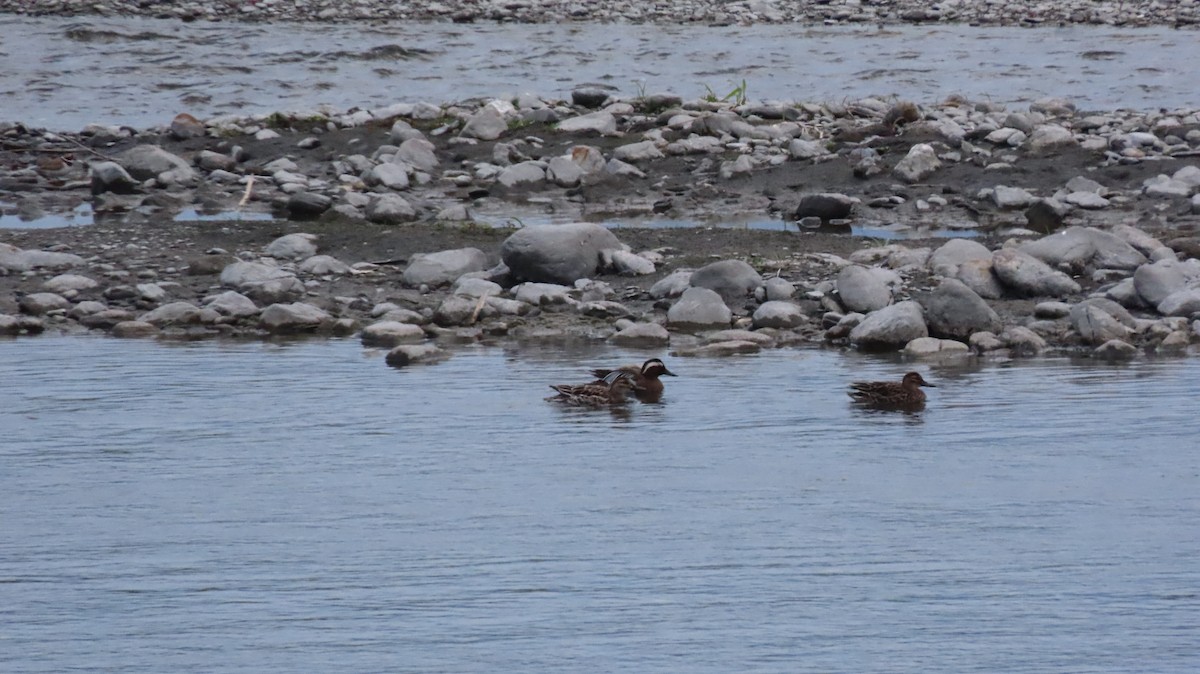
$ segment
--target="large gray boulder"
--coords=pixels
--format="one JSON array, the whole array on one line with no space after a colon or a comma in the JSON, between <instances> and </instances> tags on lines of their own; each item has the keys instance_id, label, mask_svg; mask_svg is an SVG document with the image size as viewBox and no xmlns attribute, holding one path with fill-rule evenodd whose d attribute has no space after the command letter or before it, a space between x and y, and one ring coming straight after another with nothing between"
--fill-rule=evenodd
<instances>
[{"instance_id":1,"label":"large gray boulder","mask_svg":"<svg viewBox=\"0 0 1200 674\"><path fill-rule=\"evenodd\" d=\"M866 313L880 309L891 303L892 298L891 291L881 277L865 267L851 264L840 271L836 281L836 286L842 305L850 311Z\"/></svg>"},{"instance_id":2,"label":"large gray boulder","mask_svg":"<svg viewBox=\"0 0 1200 674\"><path fill-rule=\"evenodd\" d=\"M992 259L994 271L1004 286L1019 295L1031 297L1058 297L1081 292L1081 286L1063 272L1053 269L1043 262L1026 253L1013 249L1002 249L995 252Z\"/></svg>"},{"instance_id":3,"label":"large gray boulder","mask_svg":"<svg viewBox=\"0 0 1200 674\"><path fill-rule=\"evenodd\" d=\"M1188 286L1189 282L1200 276L1200 269L1193 265L1172 259L1165 259L1138 267L1133 276L1135 289L1144 302L1151 306L1157 306L1168 296Z\"/></svg>"},{"instance_id":4,"label":"large gray boulder","mask_svg":"<svg viewBox=\"0 0 1200 674\"><path fill-rule=\"evenodd\" d=\"M19 299L19 306L23 312L34 315L42 315L54 311L61 311L71 308L71 302L59 294L47 292L26 294Z\"/></svg>"},{"instance_id":5,"label":"large gray boulder","mask_svg":"<svg viewBox=\"0 0 1200 674\"><path fill-rule=\"evenodd\" d=\"M179 301L165 304L139 316L137 320L160 327L183 324L212 322L221 317L219 313L211 309L207 310L201 309L188 302Z\"/></svg>"},{"instance_id":6,"label":"large gray boulder","mask_svg":"<svg viewBox=\"0 0 1200 674\"><path fill-rule=\"evenodd\" d=\"M507 238L501 245L501 258L514 278L528 281L571 284L579 279L593 276L601 269L606 251L624 250L623 244L605 227L592 223L572 223L560 225L538 225L522 228Z\"/></svg>"},{"instance_id":7,"label":"large gray boulder","mask_svg":"<svg viewBox=\"0 0 1200 674\"><path fill-rule=\"evenodd\" d=\"M410 138L400 144L395 156L399 160L427 173L433 172L440 162L435 153L435 145L424 138Z\"/></svg>"},{"instance_id":8,"label":"large gray boulder","mask_svg":"<svg viewBox=\"0 0 1200 674\"><path fill-rule=\"evenodd\" d=\"M990 257L986 259L973 259L965 261L958 266L957 272L954 278L961 282L982 298L996 300L1004 297L1004 289L993 268L992 261Z\"/></svg>"},{"instance_id":9,"label":"large gray boulder","mask_svg":"<svg viewBox=\"0 0 1200 674\"><path fill-rule=\"evenodd\" d=\"M405 283L411 286L418 286L424 284L431 286L437 286L449 284L468 272L482 271L488 268L487 255L475 248L462 248L426 254L417 254L412 256L403 274Z\"/></svg>"},{"instance_id":10,"label":"large gray boulder","mask_svg":"<svg viewBox=\"0 0 1200 674\"><path fill-rule=\"evenodd\" d=\"M223 286L235 289L263 305L268 304L288 302L304 296L306 292L304 284L289 271L276 267L256 262L240 261L226 266L221 272L220 281Z\"/></svg>"},{"instance_id":11,"label":"large gray boulder","mask_svg":"<svg viewBox=\"0 0 1200 674\"><path fill-rule=\"evenodd\" d=\"M188 162L158 146L144 144L135 146L120 154L117 158L118 163L134 178L138 180L146 180L154 178L158 178L164 174L170 173L174 178L171 182L181 182L195 178L195 172Z\"/></svg>"},{"instance_id":12,"label":"large gray boulder","mask_svg":"<svg viewBox=\"0 0 1200 674\"><path fill-rule=\"evenodd\" d=\"M956 275L959 265L969 260L991 260L992 251L978 242L963 238L955 238L948 241L930 254L927 264L932 273L952 277Z\"/></svg>"},{"instance_id":13,"label":"large gray boulder","mask_svg":"<svg viewBox=\"0 0 1200 674\"><path fill-rule=\"evenodd\" d=\"M690 277L690 286L704 288L716 291L726 303L740 301L764 284L761 275L747 263L741 260L721 260L704 266L694 271Z\"/></svg>"},{"instance_id":14,"label":"large gray boulder","mask_svg":"<svg viewBox=\"0 0 1200 674\"><path fill-rule=\"evenodd\" d=\"M498 139L507 129L507 121L498 107L488 104L469 117L460 134L460 136L489 141Z\"/></svg>"},{"instance_id":15,"label":"large gray boulder","mask_svg":"<svg viewBox=\"0 0 1200 674\"><path fill-rule=\"evenodd\" d=\"M506 187L515 187L520 185L539 184L546 180L546 171L538 161L525 161L504 168L497 177L497 182Z\"/></svg>"},{"instance_id":16,"label":"large gray boulder","mask_svg":"<svg viewBox=\"0 0 1200 674\"><path fill-rule=\"evenodd\" d=\"M1072 269L1081 271L1088 267L1108 269L1134 270L1148 261L1145 256L1122 238L1095 228L1074 226L1022 245L1018 249L1056 267L1066 265Z\"/></svg>"},{"instance_id":17,"label":"large gray boulder","mask_svg":"<svg viewBox=\"0 0 1200 674\"><path fill-rule=\"evenodd\" d=\"M893 171L893 175L908 183L917 183L927 178L942 166L931 144L919 143L912 146L905 157L899 161Z\"/></svg>"},{"instance_id":18,"label":"large gray boulder","mask_svg":"<svg viewBox=\"0 0 1200 674\"><path fill-rule=\"evenodd\" d=\"M1122 340L1129 340L1132 331L1099 305L1085 302L1072 306L1069 316L1072 326L1088 344L1099 345L1113 339Z\"/></svg>"},{"instance_id":19,"label":"large gray boulder","mask_svg":"<svg viewBox=\"0 0 1200 674\"><path fill-rule=\"evenodd\" d=\"M224 316L239 318L254 316L260 313L258 306L249 298L235 291L231 290L207 297L202 301L206 308L212 309Z\"/></svg>"},{"instance_id":20,"label":"large gray boulder","mask_svg":"<svg viewBox=\"0 0 1200 674\"><path fill-rule=\"evenodd\" d=\"M137 191L138 183L125 169L116 162L108 161L100 161L89 164L92 194L99 194L107 192L119 194L131 194Z\"/></svg>"},{"instance_id":21,"label":"large gray boulder","mask_svg":"<svg viewBox=\"0 0 1200 674\"><path fill-rule=\"evenodd\" d=\"M415 220L418 216L416 209L400 195L393 193L385 193L372 196L365 211L366 218L372 222L384 224L396 224Z\"/></svg>"},{"instance_id":22,"label":"large gray boulder","mask_svg":"<svg viewBox=\"0 0 1200 674\"><path fill-rule=\"evenodd\" d=\"M801 197L794 214L795 218L817 217L826 222L835 219L845 219L849 217L855 204L859 203L857 199L841 193L818 193L814 194L808 194Z\"/></svg>"},{"instance_id":23,"label":"large gray boulder","mask_svg":"<svg viewBox=\"0 0 1200 674\"><path fill-rule=\"evenodd\" d=\"M692 331L729 328L732 318L732 313L719 294L706 288L693 287L686 290L675 304L670 307L667 315L668 327L679 330Z\"/></svg>"},{"instance_id":24,"label":"large gray boulder","mask_svg":"<svg viewBox=\"0 0 1200 674\"><path fill-rule=\"evenodd\" d=\"M43 286L47 291L60 294L65 292L86 290L95 288L99 285L97 281L89 277L75 274L60 274L44 282Z\"/></svg>"},{"instance_id":25,"label":"large gray boulder","mask_svg":"<svg viewBox=\"0 0 1200 674\"><path fill-rule=\"evenodd\" d=\"M1185 288L1172 293L1163 299L1157 306L1157 311L1166 316L1178 316L1189 317L1200 314L1200 288Z\"/></svg>"},{"instance_id":26,"label":"large gray boulder","mask_svg":"<svg viewBox=\"0 0 1200 674\"><path fill-rule=\"evenodd\" d=\"M955 279L946 279L931 293L921 303L924 309L924 317L931 336L962 340L967 339L974 332L982 331L997 332L1003 327L1000 318L985 300L963 283Z\"/></svg>"},{"instance_id":27,"label":"large gray boulder","mask_svg":"<svg viewBox=\"0 0 1200 674\"><path fill-rule=\"evenodd\" d=\"M690 278L694 272L690 269L678 269L653 284L649 291L650 296L655 299L660 299L668 297L676 297L682 294L690 285Z\"/></svg>"},{"instance_id":28,"label":"large gray boulder","mask_svg":"<svg viewBox=\"0 0 1200 674\"><path fill-rule=\"evenodd\" d=\"M858 348L869 350L900 349L914 339L930 336L924 320L922 307L916 301L903 301L871 313L852 329L849 336L850 342Z\"/></svg>"}]
</instances>

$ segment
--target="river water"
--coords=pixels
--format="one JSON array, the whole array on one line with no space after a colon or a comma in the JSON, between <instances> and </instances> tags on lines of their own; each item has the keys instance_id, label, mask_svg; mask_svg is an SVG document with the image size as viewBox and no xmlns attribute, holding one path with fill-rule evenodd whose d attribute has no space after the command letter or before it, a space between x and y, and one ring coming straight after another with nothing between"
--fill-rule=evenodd
<instances>
[{"instance_id":1,"label":"river water","mask_svg":"<svg viewBox=\"0 0 1200 674\"><path fill-rule=\"evenodd\" d=\"M911 366L888 359L800 348L711 361L664 357L675 372L663 405L634 405L624 412L563 410L543 401L549 383L580 381L587 366L640 361L649 354L596 347L466 348L441 365L395 370L354 341L275 343L184 343L47 337L0 341L0 670L16 672L498 672L1196 672L1200 664L1200 463L1196 442L1195 360L1142 360L1119 366L1054 359L919 369L937 385L923 414L873 413L853 408L842 391L852 379L895 378Z\"/></svg>"},{"instance_id":2,"label":"river water","mask_svg":"<svg viewBox=\"0 0 1200 674\"><path fill-rule=\"evenodd\" d=\"M206 118L217 115L309 110L325 104L337 111L405 102L451 102L474 96L511 96L525 91L565 99L577 84L604 84L627 96L671 90L687 98L727 94L745 80L749 98L822 102L873 95L897 95L925 103L953 94L999 102L1021 103L1047 96L1067 96L1083 109L1152 108L1200 105L1192 71L1179 65L1200 61L1200 43L1194 31L1077 26L1033 29L958 26L838 27L767 25L744 27L663 26L406 23L298 24L189 23L167 20L3 16L0 39L0 119L71 131L93 122L143 127L166 124L180 111Z\"/></svg>"}]
</instances>

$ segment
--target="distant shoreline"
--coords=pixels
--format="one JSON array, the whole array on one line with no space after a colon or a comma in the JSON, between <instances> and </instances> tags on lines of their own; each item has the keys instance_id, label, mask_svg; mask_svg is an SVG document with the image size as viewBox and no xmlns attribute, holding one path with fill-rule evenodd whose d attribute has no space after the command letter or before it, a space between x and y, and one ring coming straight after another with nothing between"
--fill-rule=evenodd
<instances>
[{"instance_id":1,"label":"distant shoreline","mask_svg":"<svg viewBox=\"0 0 1200 674\"><path fill-rule=\"evenodd\" d=\"M134 17L260 22L297 21L336 23L362 21L442 21L464 23L487 21L545 24L571 22L722 25L783 24L809 25L872 24L888 25L949 23L988 26L1055 26L1062 25L1171 26L1180 28L1200 26L1200 6L1167 7L1145 0L1110 0L1057 2L1044 0L1011 0L1000 5L979 1L943 4L935 9L922 0L901 0L881 6L842 0L787 2L764 0L725 2L718 0L697 0L653 3L619 2L597 3L527 0L492 4L465 0L412 0L401 4L390 0L348 3L325 0L201 0L145 3L122 0L0 0L0 12L28 15Z\"/></svg>"}]
</instances>

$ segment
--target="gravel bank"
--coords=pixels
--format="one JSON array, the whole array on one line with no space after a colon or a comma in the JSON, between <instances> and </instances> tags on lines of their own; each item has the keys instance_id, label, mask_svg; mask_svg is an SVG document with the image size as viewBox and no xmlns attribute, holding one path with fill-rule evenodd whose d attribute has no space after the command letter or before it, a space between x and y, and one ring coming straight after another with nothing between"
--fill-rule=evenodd
<instances>
[{"instance_id":1,"label":"gravel bank","mask_svg":"<svg viewBox=\"0 0 1200 674\"><path fill-rule=\"evenodd\" d=\"M579 0L415 0L403 2L392 0L231 0L171 1L127 0L0 0L0 11L36 15L69 15L144 16L187 20L290 21L321 21L328 22L385 20L478 22L482 21L537 23L583 22L737 24L772 23L820 24L863 23L891 24L948 22L995 26L1081 24L1133 26L1192 26L1200 23L1200 4L1192 0L1097 0L1093 1L1015 0L1000 3L977 0L950 0L933 4L919 0L749 0L733 2L722 0L677 0L673 2L586 2Z\"/></svg>"}]
</instances>

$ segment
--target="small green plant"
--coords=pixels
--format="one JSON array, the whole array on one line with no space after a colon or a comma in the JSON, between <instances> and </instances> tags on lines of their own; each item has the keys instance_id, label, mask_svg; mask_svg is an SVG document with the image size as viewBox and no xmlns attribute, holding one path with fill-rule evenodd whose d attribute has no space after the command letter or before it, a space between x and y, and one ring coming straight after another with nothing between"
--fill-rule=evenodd
<instances>
[{"instance_id":1,"label":"small green plant","mask_svg":"<svg viewBox=\"0 0 1200 674\"><path fill-rule=\"evenodd\" d=\"M278 129L283 129L290 128L291 124L291 120L288 115L280 112L274 112L267 116L263 123L267 128Z\"/></svg>"},{"instance_id":2,"label":"small green plant","mask_svg":"<svg viewBox=\"0 0 1200 674\"><path fill-rule=\"evenodd\" d=\"M515 118L508 121L507 128L510 131L516 131L533 125L535 121L528 119Z\"/></svg>"},{"instance_id":3,"label":"small green plant","mask_svg":"<svg viewBox=\"0 0 1200 674\"><path fill-rule=\"evenodd\" d=\"M732 102L737 106L745 105L747 101L747 81L743 78L738 86L721 98L717 94L709 85L705 84L706 94L704 100L710 102Z\"/></svg>"}]
</instances>

